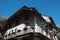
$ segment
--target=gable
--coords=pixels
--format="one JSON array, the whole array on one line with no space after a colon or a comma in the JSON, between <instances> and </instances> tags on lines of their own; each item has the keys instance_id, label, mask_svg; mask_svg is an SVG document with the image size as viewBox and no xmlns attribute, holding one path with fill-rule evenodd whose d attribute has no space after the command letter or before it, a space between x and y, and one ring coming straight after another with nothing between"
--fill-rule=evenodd
<instances>
[{"instance_id":1,"label":"gable","mask_svg":"<svg viewBox=\"0 0 60 40\"><path fill-rule=\"evenodd\" d=\"M3 28L1 29L6 30L8 26L9 27L13 21L14 22L18 18L22 16L24 17L27 16L28 17L30 15L30 16L35 16L38 17L38 19L42 20L42 21L47 21L50 22L49 17L46 16L42 16L35 8L29 8L24 6L24 7L23 7L20 9L7 20L7 22L4 24ZM28 15L28 16L27 15Z\"/></svg>"}]
</instances>

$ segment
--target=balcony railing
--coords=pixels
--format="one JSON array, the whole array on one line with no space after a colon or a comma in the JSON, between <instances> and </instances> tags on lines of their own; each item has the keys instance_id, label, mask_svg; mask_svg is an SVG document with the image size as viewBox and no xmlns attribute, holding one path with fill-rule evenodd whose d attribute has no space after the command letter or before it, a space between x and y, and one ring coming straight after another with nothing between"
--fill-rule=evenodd
<instances>
[{"instance_id":1,"label":"balcony railing","mask_svg":"<svg viewBox=\"0 0 60 40\"><path fill-rule=\"evenodd\" d=\"M32 28L29 28L27 30L20 30L19 32L16 31L16 33L15 34L10 34L10 35L6 34L7 36L4 36L4 39L10 39L10 38L13 38L17 36L29 33L31 32L38 32L38 33L41 33L43 35L49 38L49 39L51 39L51 37L50 34L48 34L46 32L45 30L42 29L41 27L38 26L37 24L35 25L35 29L33 30ZM30 27L30 26L27 26ZM57 36L56 39L57 39ZM18 25L20 27L20 26ZM46 35L47 34L47 35Z\"/></svg>"}]
</instances>

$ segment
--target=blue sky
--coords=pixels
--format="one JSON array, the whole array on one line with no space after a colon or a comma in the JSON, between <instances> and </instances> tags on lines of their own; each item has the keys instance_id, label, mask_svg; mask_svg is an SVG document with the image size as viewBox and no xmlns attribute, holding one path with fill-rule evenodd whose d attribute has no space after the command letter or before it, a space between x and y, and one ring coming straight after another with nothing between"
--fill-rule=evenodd
<instances>
[{"instance_id":1,"label":"blue sky","mask_svg":"<svg viewBox=\"0 0 60 40\"><path fill-rule=\"evenodd\" d=\"M4 16L8 18L12 15L18 10L25 5L26 6L31 7L35 7L38 11L40 13L44 15L47 15L53 17L53 19L56 24L60 24L60 0L0 0L0 15Z\"/></svg>"}]
</instances>

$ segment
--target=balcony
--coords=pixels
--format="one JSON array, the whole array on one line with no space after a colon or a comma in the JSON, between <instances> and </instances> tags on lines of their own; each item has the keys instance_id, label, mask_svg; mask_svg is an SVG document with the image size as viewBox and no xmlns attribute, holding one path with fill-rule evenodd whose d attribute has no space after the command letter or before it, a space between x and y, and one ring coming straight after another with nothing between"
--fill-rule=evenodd
<instances>
[{"instance_id":1,"label":"balcony","mask_svg":"<svg viewBox=\"0 0 60 40\"><path fill-rule=\"evenodd\" d=\"M22 24L23 25L19 25L14 28L11 29L16 30L14 29L17 28L16 32L14 31L13 32L15 33L11 34L7 35L9 34L5 34L4 39L9 39L14 38L19 36L26 37L24 35L28 34L33 33L33 36L35 32L36 33L40 34L40 37L42 34L42 36L47 38L50 39L51 39L51 38L50 34L48 34L44 31L46 30L44 30L36 24L35 27L35 29L32 29L29 25L28 28L26 30L22 30L26 27L23 27L26 25ZM10 30L6 31L9 32L11 30L10 28ZM20 29L18 28L22 27L22 29Z\"/></svg>"}]
</instances>

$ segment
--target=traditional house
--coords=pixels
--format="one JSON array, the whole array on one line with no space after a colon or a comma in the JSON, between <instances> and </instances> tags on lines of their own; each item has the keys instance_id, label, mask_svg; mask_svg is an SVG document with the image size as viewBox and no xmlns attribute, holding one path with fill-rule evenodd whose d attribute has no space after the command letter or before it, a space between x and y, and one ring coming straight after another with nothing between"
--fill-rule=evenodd
<instances>
[{"instance_id":1,"label":"traditional house","mask_svg":"<svg viewBox=\"0 0 60 40\"><path fill-rule=\"evenodd\" d=\"M4 39L7 40L52 40L57 39L56 34L56 27L51 17L47 16L45 16L41 14L34 8L30 8L23 6L25 7L23 7L14 14L7 20L2 29L3 32L1 33L4 35Z\"/></svg>"}]
</instances>

